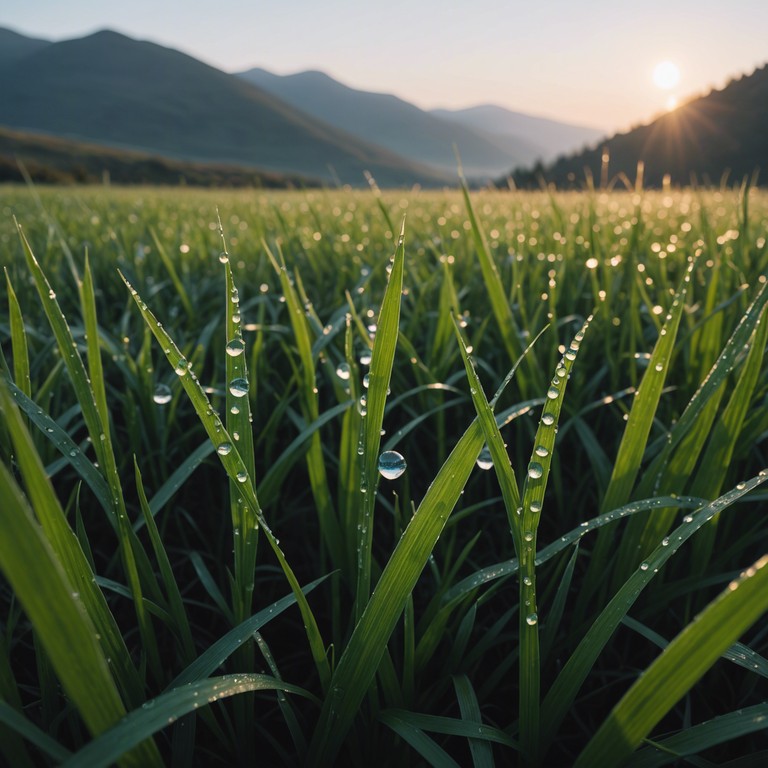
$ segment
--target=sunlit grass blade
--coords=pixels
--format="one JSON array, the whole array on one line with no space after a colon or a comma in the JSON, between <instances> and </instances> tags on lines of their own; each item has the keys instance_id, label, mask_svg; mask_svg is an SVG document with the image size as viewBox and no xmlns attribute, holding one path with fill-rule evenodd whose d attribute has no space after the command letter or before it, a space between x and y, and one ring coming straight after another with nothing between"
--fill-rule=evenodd
<instances>
[{"instance_id":1,"label":"sunlit grass blade","mask_svg":"<svg viewBox=\"0 0 768 768\"><path fill-rule=\"evenodd\" d=\"M60 308L56 297L24 234L17 225L28 269L32 276L45 313L66 366L98 460L110 489L114 514L117 522L118 540L123 565L132 594L142 640L156 676L160 677L160 667L153 627L144 609L141 584L134 546L140 546L132 533L128 520L122 488L109 434L105 430L93 390L69 326Z\"/></svg>"},{"instance_id":2,"label":"sunlit grass blade","mask_svg":"<svg viewBox=\"0 0 768 768\"><path fill-rule=\"evenodd\" d=\"M118 686L128 705L134 704L142 698L142 685L118 626L108 607L103 595L96 585L95 575L63 512L24 424L5 387L0 384L0 409L13 442L16 459L26 486L29 500L46 539L73 590L78 596L96 630L104 655L111 660L111 668Z\"/></svg>"},{"instance_id":3,"label":"sunlit grass blade","mask_svg":"<svg viewBox=\"0 0 768 768\"><path fill-rule=\"evenodd\" d=\"M675 342L683 313L688 289L696 262L691 260L676 294L648 363L647 368L633 401L615 461L607 490L601 504L601 511L606 512L626 504L630 499L647 445L648 439L670 366ZM613 546L614 526L609 526L599 534L580 596L580 606L585 606L599 584L605 586L604 570Z\"/></svg>"},{"instance_id":4,"label":"sunlit grass blade","mask_svg":"<svg viewBox=\"0 0 768 768\"><path fill-rule=\"evenodd\" d=\"M308 323L298 292L288 273L282 252L278 246L277 259L264 241L263 246L279 278L301 364L299 372L299 395L306 420L311 423L317 421L319 414L319 406L315 364ZM311 437L307 454L307 466L322 537L333 563L341 563L343 556L343 542L330 491L319 433L315 432Z\"/></svg>"},{"instance_id":5,"label":"sunlit grass blade","mask_svg":"<svg viewBox=\"0 0 768 768\"><path fill-rule=\"evenodd\" d=\"M356 600L356 617L360 617L369 599L371 584L372 548L374 525L374 511L377 493L379 454L384 413L394 362L399 330L401 298L403 284L404 262L404 238L405 220L403 220L395 253L391 265L391 270L379 313L371 357L365 401L361 437L363 452L359 518L357 528L359 532Z\"/></svg>"},{"instance_id":6,"label":"sunlit grass blade","mask_svg":"<svg viewBox=\"0 0 768 768\"><path fill-rule=\"evenodd\" d=\"M298 601L313 658L324 687L331 676L324 647L316 621L297 580L276 539L263 516L254 485L239 454L218 415L212 407L196 376L189 368L189 364L170 336L160 324L132 286L123 278L147 325L159 343L169 363L179 377L180 381L212 443L216 446L217 454L229 478L238 484L250 511L248 525L261 527Z\"/></svg>"},{"instance_id":7,"label":"sunlit grass blade","mask_svg":"<svg viewBox=\"0 0 768 768\"><path fill-rule=\"evenodd\" d=\"M519 338L519 330L515 320L495 262L490 254L485 237L474 213L466 181L461 177L461 189L470 222L473 240L481 270L487 295L505 347L510 360L514 362L521 357L523 350ZM530 364L526 366L526 376L520 376L520 388L524 395L530 395L534 388L542 383L535 374L536 367Z\"/></svg>"},{"instance_id":8,"label":"sunlit grass blade","mask_svg":"<svg viewBox=\"0 0 768 768\"><path fill-rule=\"evenodd\" d=\"M737 579L676 637L622 698L578 758L575 766L622 766L642 740L687 691L693 686L727 648L761 616L768 610L768 556L764 556Z\"/></svg>"},{"instance_id":9,"label":"sunlit grass blade","mask_svg":"<svg viewBox=\"0 0 768 768\"><path fill-rule=\"evenodd\" d=\"M542 721L547 723L550 736L556 733L574 701L579 689L588 675L595 661L624 616L635 602L643 589L650 583L661 568L680 548L690 537L717 514L729 507L745 494L757 487L768 479L768 472L764 471L757 476L740 484L731 491L683 518L682 524L663 540L621 587L594 621L561 671L545 697L542 707Z\"/></svg>"},{"instance_id":10,"label":"sunlit grass blade","mask_svg":"<svg viewBox=\"0 0 768 768\"><path fill-rule=\"evenodd\" d=\"M31 388L28 343L22 312L8 273L7 268L4 268L7 286L9 311L9 322L11 338L11 344L13 359L13 374L15 383L27 397L31 397Z\"/></svg>"},{"instance_id":11,"label":"sunlit grass blade","mask_svg":"<svg viewBox=\"0 0 768 768\"><path fill-rule=\"evenodd\" d=\"M653 741L650 746L640 749L626 763L627 768L660 768L682 758L688 758L710 748L764 729L768 718L768 703L762 703L757 705L716 717L708 721L692 726L677 734ZM754 765L759 765L764 758L753 754Z\"/></svg>"},{"instance_id":12,"label":"sunlit grass blade","mask_svg":"<svg viewBox=\"0 0 768 768\"><path fill-rule=\"evenodd\" d=\"M53 444L63 457L77 472L91 489L103 508L111 525L116 528L116 523L113 513L113 503L108 485L102 476L87 457L65 431L32 400L27 397L13 382L7 382L7 387L17 405L27 416L30 422L35 425L44 436Z\"/></svg>"},{"instance_id":13,"label":"sunlit grass blade","mask_svg":"<svg viewBox=\"0 0 768 768\"><path fill-rule=\"evenodd\" d=\"M118 721L126 712L97 637L97 633L75 588L69 581L34 520L30 507L5 466L0 464L0 509L0 567L32 622L61 683L92 735L100 734ZM160 761L153 745L147 744L138 752L124 758L125 765L158 765Z\"/></svg>"},{"instance_id":14,"label":"sunlit grass blade","mask_svg":"<svg viewBox=\"0 0 768 768\"><path fill-rule=\"evenodd\" d=\"M203 706L228 697L253 691L278 689L313 699L312 694L298 686L278 680L270 676L258 674L236 674L210 678L175 688L149 701L127 715L116 725L73 755L63 764L61 768L107 768L137 744L173 723L180 717Z\"/></svg>"}]
</instances>

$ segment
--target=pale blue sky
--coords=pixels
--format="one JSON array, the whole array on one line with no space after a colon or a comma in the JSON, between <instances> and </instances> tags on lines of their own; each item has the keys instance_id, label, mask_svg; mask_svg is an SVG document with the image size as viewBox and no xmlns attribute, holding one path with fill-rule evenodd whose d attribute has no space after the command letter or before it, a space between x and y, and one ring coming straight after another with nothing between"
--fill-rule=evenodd
<instances>
[{"instance_id":1,"label":"pale blue sky","mask_svg":"<svg viewBox=\"0 0 768 768\"><path fill-rule=\"evenodd\" d=\"M55 40L81 36L105 27L184 51L229 72L259 65L282 74L310 68L321 69L352 87L394 93L423 107L458 107L491 102L517 110L617 130L642 122L663 110L669 95L654 86L650 75L658 62L671 59L681 68L681 79L674 93L681 98L703 92L768 61L768 0L646 0L630 3L619 0L544 0L535 3L506 0L386 0L206 0L132 0L120 4L97 0L9 0L0 7L0 24L26 34Z\"/></svg>"}]
</instances>

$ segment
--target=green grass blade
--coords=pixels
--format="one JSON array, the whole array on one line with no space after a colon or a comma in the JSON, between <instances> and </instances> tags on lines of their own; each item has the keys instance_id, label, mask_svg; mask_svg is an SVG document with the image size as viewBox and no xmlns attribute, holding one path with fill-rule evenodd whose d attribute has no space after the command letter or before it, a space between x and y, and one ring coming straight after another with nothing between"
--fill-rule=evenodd
<instances>
[{"instance_id":1,"label":"green grass blade","mask_svg":"<svg viewBox=\"0 0 768 768\"><path fill-rule=\"evenodd\" d=\"M466 181L461 178L461 189L472 230L472 235L482 274L487 295L505 347L510 360L514 362L521 357L522 349L519 339L519 331L510 307L496 264L491 255L485 238L474 213ZM532 373L537 369L529 364L526 369L533 386L540 384ZM524 395L529 392L524 377L520 387Z\"/></svg>"},{"instance_id":2,"label":"green grass blade","mask_svg":"<svg viewBox=\"0 0 768 768\"><path fill-rule=\"evenodd\" d=\"M648 366L634 399L614 464L609 484L601 505L601 512L609 511L627 503L630 499L647 445L648 439L667 376L693 270L696 262L691 261L676 294L649 361ZM614 527L610 526L599 534L581 593L581 604L585 604L604 577L604 567L613 546Z\"/></svg>"},{"instance_id":3,"label":"green grass blade","mask_svg":"<svg viewBox=\"0 0 768 768\"><path fill-rule=\"evenodd\" d=\"M632 503L584 522L555 541L539 550L536 556L536 565L539 566L579 541L584 536L591 531L596 530L617 520L642 512L669 506L682 509L696 509L706 504L706 500L695 497L668 497L654 498ZM485 567L466 577L447 590L443 598L443 603L447 604L462 599L471 592L498 579L516 574L519 570L519 562L517 557Z\"/></svg>"},{"instance_id":4,"label":"green grass blade","mask_svg":"<svg viewBox=\"0 0 768 768\"><path fill-rule=\"evenodd\" d=\"M710 720L688 728L680 733L654 742L660 749L651 746L641 749L632 756L626 764L627 768L660 768L673 762L680 758L690 757L704 750L749 734L765 729L768 718L768 703L762 703L717 717ZM755 761L754 765L759 765L760 758L754 755Z\"/></svg>"},{"instance_id":5,"label":"green grass blade","mask_svg":"<svg viewBox=\"0 0 768 768\"><path fill-rule=\"evenodd\" d=\"M93 280L89 259L86 255L83 279L82 282L78 281L78 287L84 322L87 346L87 354L90 383L94 397L101 419L101 425L109 441L109 413L107 403L105 381L99 344L100 335L97 322L96 305Z\"/></svg>"},{"instance_id":6,"label":"green grass blade","mask_svg":"<svg viewBox=\"0 0 768 768\"><path fill-rule=\"evenodd\" d=\"M56 741L50 736L4 701L0 699L0 722L9 727L14 732L28 741L41 751L59 763L65 761L72 753ZM30 761L27 765L34 765Z\"/></svg>"},{"instance_id":7,"label":"green grass blade","mask_svg":"<svg viewBox=\"0 0 768 768\"><path fill-rule=\"evenodd\" d=\"M137 461L134 456L134 468L137 491L144 520L161 574L170 614L173 619L174 634L178 639L182 660L187 664L195 657L195 647L187 615L174 572L159 533L146 496L141 475Z\"/></svg>"},{"instance_id":8,"label":"green grass blade","mask_svg":"<svg viewBox=\"0 0 768 768\"><path fill-rule=\"evenodd\" d=\"M192 303L186 290L177 272L173 261L169 256L162 242L158 237L154 229L150 226L149 231L155 246L157 252L168 274L185 311L190 320L195 319L195 312Z\"/></svg>"},{"instance_id":9,"label":"green grass blade","mask_svg":"<svg viewBox=\"0 0 768 768\"><path fill-rule=\"evenodd\" d=\"M308 322L299 294L288 273L282 252L278 247L278 260L264 241L263 245L271 262L279 277L301 363L299 374L299 395L306 420L311 423L319 418L319 403L316 382L316 371ZM341 563L344 555L342 535L332 500L326 472L321 442L319 433L315 433L311 436L307 456L307 465L322 538L333 563Z\"/></svg>"},{"instance_id":10,"label":"green grass blade","mask_svg":"<svg viewBox=\"0 0 768 768\"><path fill-rule=\"evenodd\" d=\"M218 457L229 478L238 484L250 511L248 525L261 527L297 599L304 623L310 647L321 681L325 686L330 678L330 670L317 623L298 582L269 526L263 516L253 483L237 450L217 413L213 409L195 374L189 368L189 364L170 336L160 324L132 286L123 278L147 325L159 343L169 363L179 377L182 385L211 441L216 447Z\"/></svg>"},{"instance_id":11,"label":"green grass blade","mask_svg":"<svg viewBox=\"0 0 768 768\"><path fill-rule=\"evenodd\" d=\"M458 675L453 677L453 682L463 722L482 723L482 715L473 686L466 675ZM469 737L469 742L474 768L493 768L494 764L492 747L484 740L475 737L479 731L476 727L476 733ZM513 746L510 739L508 746Z\"/></svg>"},{"instance_id":12,"label":"green grass blade","mask_svg":"<svg viewBox=\"0 0 768 768\"><path fill-rule=\"evenodd\" d=\"M617 627L637 599L642 590L652 581L656 574L690 537L717 514L730 506L745 494L757 487L768 479L768 472L763 471L751 480L739 483L737 487L691 514L685 516L681 525L659 544L653 552L630 577L594 621L561 671L545 697L542 707L542 722L546 723L550 734L555 735L595 661Z\"/></svg>"},{"instance_id":13,"label":"green grass blade","mask_svg":"<svg viewBox=\"0 0 768 768\"><path fill-rule=\"evenodd\" d=\"M395 717L420 730L447 735L462 737L484 742L492 742L502 744L509 747L516 747L515 743L503 730L485 724L479 719L472 721L464 719L423 714L393 708L393 709L384 710L379 714L385 722L390 716Z\"/></svg>"},{"instance_id":14,"label":"green grass blade","mask_svg":"<svg viewBox=\"0 0 768 768\"><path fill-rule=\"evenodd\" d=\"M66 693L78 710L91 734L96 735L108 729L126 713L94 628L79 597L33 519L32 511L4 465L0 465L0 499L3 512L0 516L0 567L34 626L47 654ZM159 758L152 744L148 744L138 753L126 758L125 765L159 765Z\"/></svg>"},{"instance_id":15,"label":"green grass blade","mask_svg":"<svg viewBox=\"0 0 768 768\"><path fill-rule=\"evenodd\" d=\"M111 659L111 667L120 690L129 704L137 702L142 697L142 685L120 631L95 580L95 575L81 546L66 518L43 467L30 436L6 389L0 385L0 408L13 442L17 462L26 486L28 497L44 535L74 592L76 592L96 630L105 656Z\"/></svg>"},{"instance_id":16,"label":"green grass blade","mask_svg":"<svg viewBox=\"0 0 768 768\"><path fill-rule=\"evenodd\" d=\"M409 713L402 715L396 710L385 710L379 714L379 719L396 733L406 742L433 768L460 768L458 763L430 737L425 734L422 729L412 724L408 717Z\"/></svg>"},{"instance_id":17,"label":"green grass blade","mask_svg":"<svg viewBox=\"0 0 768 768\"><path fill-rule=\"evenodd\" d=\"M768 609L768 555L758 561L737 579L676 637L622 698L578 758L575 766L622 766L644 738L663 717L704 674L727 648Z\"/></svg>"},{"instance_id":18,"label":"green grass blade","mask_svg":"<svg viewBox=\"0 0 768 768\"><path fill-rule=\"evenodd\" d=\"M418 579L475 465L475 461L484 442L482 428L477 418L460 439L438 473L408 525L389 560L337 666L310 747L310 761L319 766L332 764L375 674L389 638ZM530 410L528 405L499 415L496 421L502 423Z\"/></svg>"},{"instance_id":19,"label":"green grass blade","mask_svg":"<svg viewBox=\"0 0 768 768\"><path fill-rule=\"evenodd\" d=\"M8 271L4 268L7 286L9 311L9 321L11 336L11 345L13 360L13 374L16 385L26 396L31 398L31 389L29 355L26 332L20 306L12 285Z\"/></svg>"},{"instance_id":20,"label":"green grass blade","mask_svg":"<svg viewBox=\"0 0 768 768\"><path fill-rule=\"evenodd\" d=\"M173 723L180 717L221 699L252 691L279 689L312 699L312 695L301 687L278 680L270 676L257 674L236 674L211 678L177 687L145 703L142 707L131 712L116 725L73 755L61 768L107 768L138 743Z\"/></svg>"}]
</instances>

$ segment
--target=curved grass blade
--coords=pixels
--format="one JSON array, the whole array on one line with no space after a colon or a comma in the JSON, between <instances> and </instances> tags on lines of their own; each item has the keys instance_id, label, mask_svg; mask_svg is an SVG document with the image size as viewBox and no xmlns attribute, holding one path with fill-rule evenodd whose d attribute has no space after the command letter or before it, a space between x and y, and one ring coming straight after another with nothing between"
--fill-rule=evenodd
<instances>
[{"instance_id":1,"label":"curved grass blade","mask_svg":"<svg viewBox=\"0 0 768 768\"><path fill-rule=\"evenodd\" d=\"M656 574L690 537L717 514L730 506L744 495L768 480L768 471L763 470L759 475L747 481L739 483L735 488L712 502L685 516L681 525L665 538L624 584L592 624L559 674L546 696L542 706L542 722L546 722L550 735L556 734L583 683L600 653L623 618L635 602L643 589L652 581Z\"/></svg>"},{"instance_id":2,"label":"curved grass blade","mask_svg":"<svg viewBox=\"0 0 768 768\"><path fill-rule=\"evenodd\" d=\"M735 580L697 617L669 645L622 698L580 755L575 766L622 766L644 738L662 718L705 673L728 647L768 609L768 556L764 556Z\"/></svg>"},{"instance_id":3,"label":"curved grass blade","mask_svg":"<svg viewBox=\"0 0 768 768\"><path fill-rule=\"evenodd\" d=\"M263 515L253 483L239 454L218 415L212 407L196 376L189 368L189 364L172 339L141 299L138 293L120 273L146 323L164 351L166 358L179 377L182 385L211 441L215 445L218 457L230 479L238 483L245 501L250 511L248 525L261 527L297 599L304 623L309 645L324 688L330 678L330 671L323 643L316 621L297 580Z\"/></svg>"},{"instance_id":4,"label":"curved grass blade","mask_svg":"<svg viewBox=\"0 0 768 768\"><path fill-rule=\"evenodd\" d=\"M379 714L379 719L396 733L416 751L432 768L460 768L459 764L420 728L412 724L407 717L402 716L398 710L385 710Z\"/></svg>"},{"instance_id":5,"label":"curved grass blade","mask_svg":"<svg viewBox=\"0 0 768 768\"><path fill-rule=\"evenodd\" d=\"M453 682L463 722L482 723L482 715L473 686L466 675L458 675L453 677ZM493 768L494 764L492 747L487 742L472 735L469 739L469 746L472 757L474 768Z\"/></svg>"},{"instance_id":6,"label":"curved grass blade","mask_svg":"<svg viewBox=\"0 0 768 768\"><path fill-rule=\"evenodd\" d=\"M7 386L19 408L26 414L29 419L56 448L62 456L75 470L91 489L107 514L107 518L112 526L116 529L116 524L113 514L113 504L109 487L103 477L79 447L60 426L33 401L26 396L21 389L12 382L8 381Z\"/></svg>"},{"instance_id":7,"label":"curved grass blade","mask_svg":"<svg viewBox=\"0 0 768 768\"><path fill-rule=\"evenodd\" d=\"M175 688L147 702L127 715L116 725L73 755L63 764L61 768L107 768L138 743L173 723L180 717L221 699L251 691L280 689L314 700L312 694L298 686L278 680L270 676L257 674L239 674L207 679Z\"/></svg>"},{"instance_id":8,"label":"curved grass blade","mask_svg":"<svg viewBox=\"0 0 768 768\"><path fill-rule=\"evenodd\" d=\"M255 614L228 632L214 643L172 681L168 688L177 688L185 684L200 680L210 675L219 667L246 641L269 622L297 602L295 594L290 594L273 603ZM308 594L329 576L324 576L305 586L302 590L304 595Z\"/></svg>"},{"instance_id":9,"label":"curved grass blade","mask_svg":"<svg viewBox=\"0 0 768 768\"><path fill-rule=\"evenodd\" d=\"M479 719L475 721L464 719L431 715L412 712L400 709L393 708L384 710L380 714L380 719L385 722L391 717L398 719L417 729L440 734L467 738L485 742L492 742L515 748L516 744L503 730L485 724Z\"/></svg>"},{"instance_id":10,"label":"curved grass blade","mask_svg":"<svg viewBox=\"0 0 768 768\"><path fill-rule=\"evenodd\" d=\"M717 717L710 720L688 728L680 733L663 739L655 740L651 746L641 749L632 756L626 764L627 768L660 768L682 758L690 757L712 747L758 731L764 730L768 721L768 703L762 703ZM753 765L760 765L760 758L753 756L756 761Z\"/></svg>"},{"instance_id":11,"label":"curved grass blade","mask_svg":"<svg viewBox=\"0 0 768 768\"><path fill-rule=\"evenodd\" d=\"M32 510L5 466L0 464L0 499L3 512L0 516L0 566L33 625L64 689L93 735L99 734L113 725L126 713L105 657L83 604L33 519ZM153 744L149 743L122 761L126 765L160 765L159 756Z\"/></svg>"},{"instance_id":12,"label":"curved grass blade","mask_svg":"<svg viewBox=\"0 0 768 768\"><path fill-rule=\"evenodd\" d=\"M95 582L95 575L81 546L65 516L26 428L5 387L0 385L0 409L13 443L17 462L26 486L29 500L46 541L93 624L105 656L111 659L111 669L122 695L129 704L139 702L143 695L143 687L117 624L102 593Z\"/></svg>"},{"instance_id":13,"label":"curved grass blade","mask_svg":"<svg viewBox=\"0 0 768 768\"><path fill-rule=\"evenodd\" d=\"M584 522L557 540L544 547L537 553L535 562L538 567L580 540L586 534L619 519L648 510L670 506L683 509L697 509L707 503L706 500L694 497L668 497L654 498L632 503ZM463 579L446 592L443 598L444 605L462 599L475 590L500 578L512 576L519 571L519 562L516 557L481 569Z\"/></svg>"},{"instance_id":14,"label":"curved grass blade","mask_svg":"<svg viewBox=\"0 0 768 768\"><path fill-rule=\"evenodd\" d=\"M59 763L63 762L71 755L70 751L56 741L44 731L0 698L0 722L28 741L41 751ZM30 761L29 765L34 765Z\"/></svg>"}]
</instances>

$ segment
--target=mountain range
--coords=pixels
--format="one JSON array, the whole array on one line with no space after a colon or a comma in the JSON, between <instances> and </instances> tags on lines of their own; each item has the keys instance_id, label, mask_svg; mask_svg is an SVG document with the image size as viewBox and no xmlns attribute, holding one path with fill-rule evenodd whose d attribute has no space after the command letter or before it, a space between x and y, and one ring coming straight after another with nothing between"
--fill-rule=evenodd
<instances>
[{"instance_id":1,"label":"mountain range","mask_svg":"<svg viewBox=\"0 0 768 768\"><path fill-rule=\"evenodd\" d=\"M666 180L675 185L703 184L716 186L725 178L737 183L762 171L756 180L764 185L768 182L768 68L764 65L752 73L730 81L724 88L690 100L647 124L614 136L595 147L570 156L562 157L550 165L512 173L511 178L519 186L539 186L542 182L553 183L559 188L582 187L589 176L595 183L623 179L627 183L634 184L638 173L638 163L642 161L642 179L645 186L660 187Z\"/></svg>"},{"instance_id":2,"label":"mountain range","mask_svg":"<svg viewBox=\"0 0 768 768\"><path fill-rule=\"evenodd\" d=\"M104 144L111 147L155 153L172 159L232 164L304 176L326 182L364 184L364 173L369 170L381 185L446 184L456 180L456 161L452 145L457 145L467 176L492 177L512 167L551 157L551 146L535 142L524 129L516 133L490 120L486 127L471 124L462 113L454 120L422 110L394 96L354 90L317 71L282 77L257 69L237 76L217 70L183 53L107 30L77 39L53 42L25 36L0 28L0 124L6 128ZM601 131L565 126L562 151L598 137Z\"/></svg>"}]
</instances>

